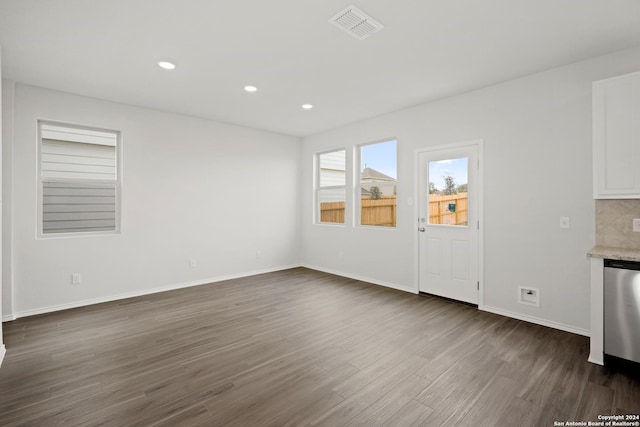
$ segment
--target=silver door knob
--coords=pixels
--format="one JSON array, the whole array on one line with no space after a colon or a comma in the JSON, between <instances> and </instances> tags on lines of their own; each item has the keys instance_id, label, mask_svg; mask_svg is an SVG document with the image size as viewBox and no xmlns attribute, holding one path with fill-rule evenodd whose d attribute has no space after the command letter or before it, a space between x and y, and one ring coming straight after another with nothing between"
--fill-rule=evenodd
<instances>
[{"instance_id":1,"label":"silver door knob","mask_svg":"<svg viewBox=\"0 0 640 427\"><path fill-rule=\"evenodd\" d=\"M418 230L421 232L425 232L426 231L425 227L420 227Z\"/></svg>"}]
</instances>

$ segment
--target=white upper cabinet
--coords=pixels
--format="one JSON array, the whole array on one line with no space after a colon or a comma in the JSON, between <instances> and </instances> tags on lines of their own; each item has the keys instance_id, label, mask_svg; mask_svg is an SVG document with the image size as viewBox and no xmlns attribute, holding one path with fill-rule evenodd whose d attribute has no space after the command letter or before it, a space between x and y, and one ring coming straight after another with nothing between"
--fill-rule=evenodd
<instances>
[{"instance_id":1,"label":"white upper cabinet","mask_svg":"<svg viewBox=\"0 0 640 427\"><path fill-rule=\"evenodd\" d=\"M634 73L599 81L593 83L593 155L594 177L594 198L603 199L640 198L640 72Z\"/></svg>"}]
</instances>

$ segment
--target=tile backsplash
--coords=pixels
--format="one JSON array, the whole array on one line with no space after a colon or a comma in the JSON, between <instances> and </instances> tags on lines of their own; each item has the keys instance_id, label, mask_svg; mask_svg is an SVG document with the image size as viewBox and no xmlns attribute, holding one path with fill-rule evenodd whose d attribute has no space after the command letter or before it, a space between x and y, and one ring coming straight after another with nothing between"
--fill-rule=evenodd
<instances>
[{"instance_id":1,"label":"tile backsplash","mask_svg":"<svg viewBox=\"0 0 640 427\"><path fill-rule=\"evenodd\" d=\"M640 233L634 233L632 230L632 220L635 218L640 218L640 199L616 199L612 200L596 200L596 245L632 249L640 249Z\"/></svg>"}]
</instances>

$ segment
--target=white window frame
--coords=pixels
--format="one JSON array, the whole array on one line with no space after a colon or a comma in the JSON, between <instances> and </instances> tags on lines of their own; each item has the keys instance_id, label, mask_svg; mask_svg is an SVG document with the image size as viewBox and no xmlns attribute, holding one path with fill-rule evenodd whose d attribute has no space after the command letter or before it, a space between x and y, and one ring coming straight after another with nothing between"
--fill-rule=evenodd
<instances>
[{"instance_id":1,"label":"white window frame","mask_svg":"<svg viewBox=\"0 0 640 427\"><path fill-rule=\"evenodd\" d=\"M396 194L396 211L395 226L388 226L368 224L362 224L361 182L362 152L362 147L391 142L396 142L396 175L398 175L398 140L394 137L391 137L355 145L354 183L353 189L354 197L354 215L353 215L355 227L388 230L396 230L398 227L398 209L400 205L398 201L397 193L399 184L398 177L393 184L387 184L383 182L376 186L383 186L387 187L391 186L395 186Z\"/></svg>"},{"instance_id":2,"label":"white window frame","mask_svg":"<svg viewBox=\"0 0 640 427\"><path fill-rule=\"evenodd\" d=\"M316 152L314 158L314 224L326 226L337 226L342 227L346 226L347 220L347 178L348 174L347 149L344 147ZM342 151L344 151L345 155L345 184L343 185L321 186L321 176L320 178L321 170L320 158L322 155ZM320 199L320 194L322 190L341 190L344 192L345 214L344 222L340 223L334 222L321 222Z\"/></svg>"},{"instance_id":3,"label":"white window frame","mask_svg":"<svg viewBox=\"0 0 640 427\"><path fill-rule=\"evenodd\" d=\"M123 163L122 158L122 135L120 131L106 128L82 125L72 123L47 120L37 120L37 222L36 226L37 234L36 238L43 239L68 238L71 237L84 237L108 235L115 235L121 233L122 192ZM42 126L44 125L57 126L81 130L97 132L104 132L114 134L116 138L116 180L90 180L63 178L44 178L42 175L42 143L43 135ZM44 182L75 183L110 186L115 186L115 230L86 231L63 232L57 233L44 233L43 227Z\"/></svg>"}]
</instances>

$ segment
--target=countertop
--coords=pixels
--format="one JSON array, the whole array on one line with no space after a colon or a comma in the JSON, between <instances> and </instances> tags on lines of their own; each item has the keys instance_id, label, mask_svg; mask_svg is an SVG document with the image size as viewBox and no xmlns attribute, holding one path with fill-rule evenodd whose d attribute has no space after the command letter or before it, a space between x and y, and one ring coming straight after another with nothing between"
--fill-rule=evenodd
<instances>
[{"instance_id":1,"label":"countertop","mask_svg":"<svg viewBox=\"0 0 640 427\"><path fill-rule=\"evenodd\" d=\"M607 259L621 260L636 261L640 262L640 249L621 248L596 245L587 253L591 257Z\"/></svg>"}]
</instances>

